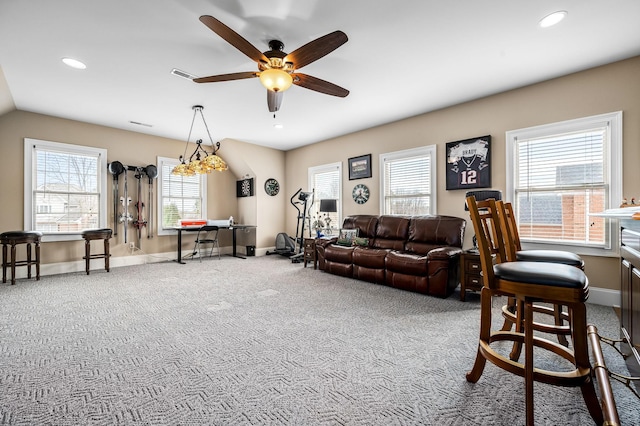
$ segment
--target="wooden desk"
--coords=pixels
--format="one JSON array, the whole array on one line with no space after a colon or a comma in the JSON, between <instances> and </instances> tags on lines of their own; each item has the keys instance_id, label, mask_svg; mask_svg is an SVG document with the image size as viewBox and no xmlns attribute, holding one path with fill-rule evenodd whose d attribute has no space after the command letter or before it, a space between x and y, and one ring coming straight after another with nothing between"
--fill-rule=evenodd
<instances>
[{"instance_id":1,"label":"wooden desk","mask_svg":"<svg viewBox=\"0 0 640 426\"><path fill-rule=\"evenodd\" d=\"M238 229L243 230L257 227L254 225L235 224L228 227L219 227L219 230L232 230L232 257L236 257L238 258L245 259L245 257L237 254L237 238L236 233ZM176 230L178 235L177 248L177 255L176 262L182 264L186 264L182 260L182 232L197 232L202 226L187 226L185 227L173 227L172 229Z\"/></svg>"}]
</instances>

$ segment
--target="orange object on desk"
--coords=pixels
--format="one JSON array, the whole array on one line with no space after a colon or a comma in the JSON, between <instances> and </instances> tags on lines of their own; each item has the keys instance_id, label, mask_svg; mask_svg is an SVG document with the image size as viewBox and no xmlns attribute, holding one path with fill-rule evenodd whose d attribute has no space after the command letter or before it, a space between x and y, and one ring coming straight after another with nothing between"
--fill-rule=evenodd
<instances>
[{"instance_id":1,"label":"orange object on desk","mask_svg":"<svg viewBox=\"0 0 640 426\"><path fill-rule=\"evenodd\" d=\"M635 220L640 220L640 212L636 212L632 215L632 219Z\"/></svg>"},{"instance_id":2,"label":"orange object on desk","mask_svg":"<svg viewBox=\"0 0 640 426\"><path fill-rule=\"evenodd\" d=\"M207 220L180 220L180 226L184 227L189 226L203 226L207 224Z\"/></svg>"}]
</instances>

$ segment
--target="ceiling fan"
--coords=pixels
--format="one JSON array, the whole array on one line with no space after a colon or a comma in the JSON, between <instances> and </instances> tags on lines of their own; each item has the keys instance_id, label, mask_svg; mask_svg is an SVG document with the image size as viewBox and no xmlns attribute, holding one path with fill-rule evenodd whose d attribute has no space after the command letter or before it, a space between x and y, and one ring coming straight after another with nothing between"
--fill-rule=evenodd
<instances>
[{"instance_id":1,"label":"ceiling fan","mask_svg":"<svg viewBox=\"0 0 640 426\"><path fill-rule=\"evenodd\" d=\"M212 16L205 15L200 17L200 21L225 40L258 64L258 71L224 74L192 79L197 83L203 83L227 81L258 77L267 89L267 101L270 112L277 112L280 108L283 94L292 84L322 93L339 97L345 97L349 94L348 90L327 81L305 74L296 71L330 53L349 40L343 31L335 31L312 41L287 54L283 51L284 45L280 40L270 40L268 51L261 52L249 42L233 30Z\"/></svg>"}]
</instances>

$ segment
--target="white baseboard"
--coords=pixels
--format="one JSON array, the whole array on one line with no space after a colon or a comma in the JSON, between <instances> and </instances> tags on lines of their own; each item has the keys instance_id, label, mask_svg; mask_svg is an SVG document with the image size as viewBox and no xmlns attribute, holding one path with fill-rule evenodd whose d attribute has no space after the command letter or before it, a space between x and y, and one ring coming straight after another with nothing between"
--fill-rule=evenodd
<instances>
[{"instance_id":1,"label":"white baseboard","mask_svg":"<svg viewBox=\"0 0 640 426\"><path fill-rule=\"evenodd\" d=\"M599 305L608 306L621 306L621 292L618 290L614 290L595 287L589 286L589 294L588 303Z\"/></svg>"}]
</instances>

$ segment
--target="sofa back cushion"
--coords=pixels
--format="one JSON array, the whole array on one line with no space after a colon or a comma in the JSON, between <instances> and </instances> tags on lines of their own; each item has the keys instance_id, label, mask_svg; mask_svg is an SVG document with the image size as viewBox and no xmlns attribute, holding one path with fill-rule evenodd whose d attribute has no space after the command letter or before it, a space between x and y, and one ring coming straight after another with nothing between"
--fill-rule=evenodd
<instances>
[{"instance_id":1,"label":"sofa back cushion","mask_svg":"<svg viewBox=\"0 0 640 426\"><path fill-rule=\"evenodd\" d=\"M403 250L408 236L410 220L410 217L406 216L383 216L385 215L379 217L374 241L371 247L384 249Z\"/></svg>"},{"instance_id":2,"label":"sofa back cushion","mask_svg":"<svg viewBox=\"0 0 640 426\"><path fill-rule=\"evenodd\" d=\"M378 216L370 215L355 215L353 216L348 216L344 219L342 228L347 229L358 229L358 237L363 238L367 238L371 239L375 237L375 234L378 221Z\"/></svg>"},{"instance_id":3,"label":"sofa back cushion","mask_svg":"<svg viewBox=\"0 0 640 426\"><path fill-rule=\"evenodd\" d=\"M410 221L407 240L405 250L411 252L424 254L436 247L441 246L445 246L462 247L466 222L464 219L451 216L413 216Z\"/></svg>"}]
</instances>

